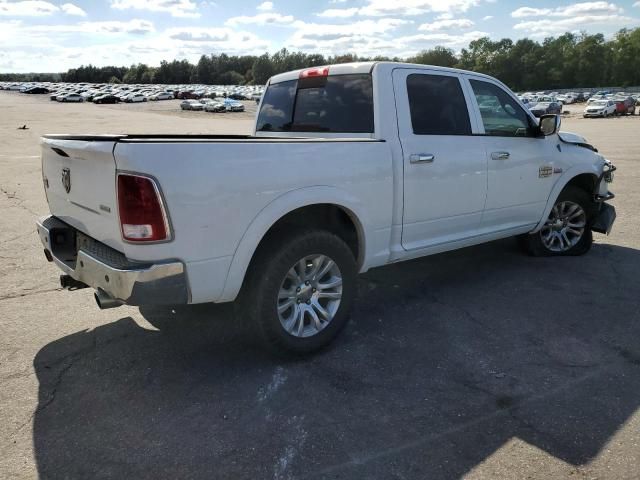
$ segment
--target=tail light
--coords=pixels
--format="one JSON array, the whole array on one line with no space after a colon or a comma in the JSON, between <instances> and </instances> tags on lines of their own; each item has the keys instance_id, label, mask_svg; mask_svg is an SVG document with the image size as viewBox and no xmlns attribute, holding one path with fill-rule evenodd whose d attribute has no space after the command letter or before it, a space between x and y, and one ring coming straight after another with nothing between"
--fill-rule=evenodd
<instances>
[{"instance_id":1,"label":"tail light","mask_svg":"<svg viewBox=\"0 0 640 480\"><path fill-rule=\"evenodd\" d=\"M117 177L117 189L118 205L122 236L124 240L132 242L155 242L170 240L170 231L168 219L158 186L154 180L148 177L137 175L120 173Z\"/></svg>"},{"instance_id":2,"label":"tail light","mask_svg":"<svg viewBox=\"0 0 640 480\"><path fill-rule=\"evenodd\" d=\"M329 74L329 66L325 67L316 67L303 70L299 73L299 78L302 79L313 77L327 77Z\"/></svg>"}]
</instances>

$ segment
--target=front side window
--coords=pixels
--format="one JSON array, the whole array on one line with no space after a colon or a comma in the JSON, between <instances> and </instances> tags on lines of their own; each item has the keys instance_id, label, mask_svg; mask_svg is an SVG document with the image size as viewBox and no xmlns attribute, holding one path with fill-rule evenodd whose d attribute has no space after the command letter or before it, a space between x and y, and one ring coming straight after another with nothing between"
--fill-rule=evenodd
<instances>
[{"instance_id":1,"label":"front side window","mask_svg":"<svg viewBox=\"0 0 640 480\"><path fill-rule=\"evenodd\" d=\"M422 74L412 74L407 77L407 87L413 132L416 135L471 135L471 127L467 105L458 78L449 76Z\"/></svg>"},{"instance_id":2,"label":"front side window","mask_svg":"<svg viewBox=\"0 0 640 480\"><path fill-rule=\"evenodd\" d=\"M475 80L469 80L475 95L481 115L486 135L514 137L521 137L532 136L532 126L528 116L516 100L509 95L501 88L493 84L487 82Z\"/></svg>"},{"instance_id":3,"label":"front side window","mask_svg":"<svg viewBox=\"0 0 640 480\"><path fill-rule=\"evenodd\" d=\"M350 74L307 78L283 82L269 86L263 100L257 123L257 130L267 132L315 132L338 133L374 133L373 93L372 78L370 74Z\"/></svg>"}]
</instances>

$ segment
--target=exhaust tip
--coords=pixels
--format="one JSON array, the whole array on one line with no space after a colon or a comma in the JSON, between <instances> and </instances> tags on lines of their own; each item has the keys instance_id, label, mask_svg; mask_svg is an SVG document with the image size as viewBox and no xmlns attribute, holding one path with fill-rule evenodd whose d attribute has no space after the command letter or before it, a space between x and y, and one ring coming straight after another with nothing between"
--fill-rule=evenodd
<instances>
[{"instance_id":1,"label":"exhaust tip","mask_svg":"<svg viewBox=\"0 0 640 480\"><path fill-rule=\"evenodd\" d=\"M107 309L114 308L121 306L123 304L119 300L115 299L108 294L104 290L98 289L94 294L94 296L96 303L101 310Z\"/></svg>"}]
</instances>

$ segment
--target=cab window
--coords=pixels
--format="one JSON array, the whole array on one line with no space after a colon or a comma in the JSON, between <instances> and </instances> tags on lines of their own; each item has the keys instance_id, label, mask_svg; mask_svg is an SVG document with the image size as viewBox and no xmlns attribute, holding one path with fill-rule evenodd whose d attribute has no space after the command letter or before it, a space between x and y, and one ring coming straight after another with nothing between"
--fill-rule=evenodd
<instances>
[{"instance_id":1,"label":"cab window","mask_svg":"<svg viewBox=\"0 0 640 480\"><path fill-rule=\"evenodd\" d=\"M412 74L407 77L407 87L413 133L417 135L471 135L471 126L466 102L461 87L459 78L450 76L423 74Z\"/></svg>"},{"instance_id":2,"label":"cab window","mask_svg":"<svg viewBox=\"0 0 640 480\"><path fill-rule=\"evenodd\" d=\"M529 117L516 100L501 88L493 84L487 82L475 80L470 80L471 86L475 95L482 119L486 135L513 137L524 137L533 136L533 126Z\"/></svg>"}]
</instances>

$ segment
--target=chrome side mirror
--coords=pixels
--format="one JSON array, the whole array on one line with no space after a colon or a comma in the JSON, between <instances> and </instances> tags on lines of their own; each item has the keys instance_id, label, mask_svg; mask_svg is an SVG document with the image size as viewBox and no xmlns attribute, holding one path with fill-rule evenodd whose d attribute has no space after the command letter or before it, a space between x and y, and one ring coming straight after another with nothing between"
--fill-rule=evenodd
<instances>
[{"instance_id":1,"label":"chrome side mirror","mask_svg":"<svg viewBox=\"0 0 640 480\"><path fill-rule=\"evenodd\" d=\"M561 122L561 118L559 115L551 114L543 115L540 119L539 126L541 134L545 136L549 136L555 134L560 130Z\"/></svg>"}]
</instances>

